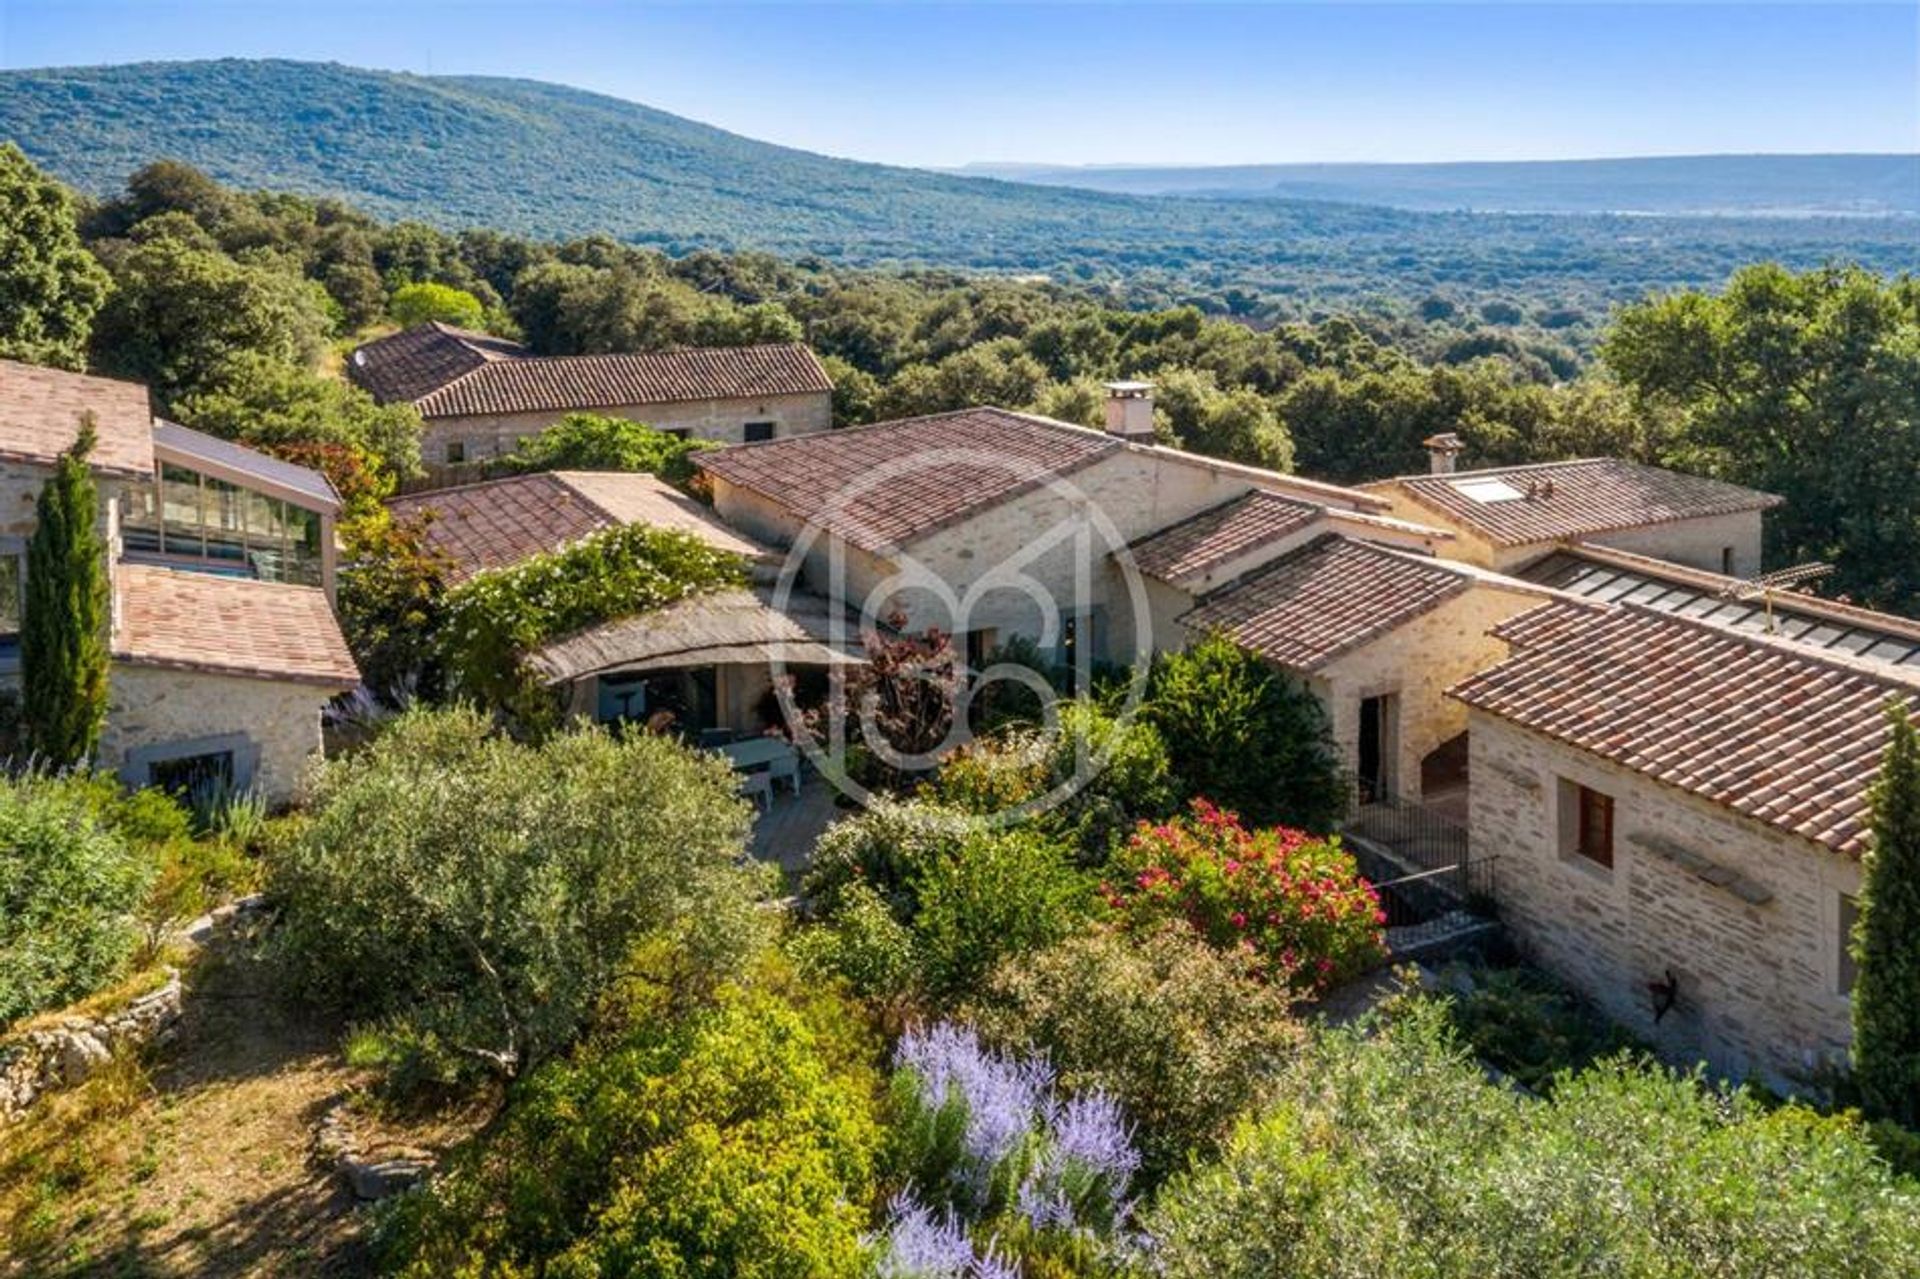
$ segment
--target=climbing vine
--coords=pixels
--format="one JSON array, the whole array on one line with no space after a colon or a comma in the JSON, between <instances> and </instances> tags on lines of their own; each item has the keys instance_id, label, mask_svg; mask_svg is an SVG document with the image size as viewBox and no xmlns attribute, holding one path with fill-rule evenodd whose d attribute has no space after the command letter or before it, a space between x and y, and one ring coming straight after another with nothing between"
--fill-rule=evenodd
<instances>
[{"instance_id":1,"label":"climbing vine","mask_svg":"<svg viewBox=\"0 0 1920 1279\"><path fill-rule=\"evenodd\" d=\"M471 578L448 592L440 638L449 694L510 715L532 730L552 720L555 707L526 662L527 656L550 641L617 618L647 612L699 592L744 583L744 566L737 555L711 547L690 533L631 524L600 532L561 550Z\"/></svg>"}]
</instances>

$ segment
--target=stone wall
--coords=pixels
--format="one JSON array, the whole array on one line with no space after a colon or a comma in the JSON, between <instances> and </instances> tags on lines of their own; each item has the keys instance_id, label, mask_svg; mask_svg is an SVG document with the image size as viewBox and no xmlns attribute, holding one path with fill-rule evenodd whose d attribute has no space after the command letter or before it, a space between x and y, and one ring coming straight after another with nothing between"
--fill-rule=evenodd
<instances>
[{"instance_id":1,"label":"stone wall","mask_svg":"<svg viewBox=\"0 0 1920 1279\"><path fill-rule=\"evenodd\" d=\"M1723 572L1723 551L1732 548L1734 576L1751 576L1762 570L1763 511L1745 511L1732 514L1666 522L1588 536L1583 540L1714 572ZM1558 546L1556 539L1513 547L1495 545L1452 518L1408 496L1398 485L1370 490L1392 502L1394 517L1454 531L1456 539L1437 545L1440 556L1507 572L1538 559Z\"/></svg>"},{"instance_id":2,"label":"stone wall","mask_svg":"<svg viewBox=\"0 0 1920 1279\"><path fill-rule=\"evenodd\" d=\"M272 804L292 801L310 759L321 751L320 713L330 696L329 690L312 685L116 663L111 672L109 714L98 753L102 765L119 773L132 786L146 783L145 748L180 746L176 754L196 754L195 743L203 749L227 749L229 743L252 764L252 780Z\"/></svg>"},{"instance_id":3,"label":"stone wall","mask_svg":"<svg viewBox=\"0 0 1920 1279\"><path fill-rule=\"evenodd\" d=\"M1850 1040L1848 999L1842 992L1842 897L1858 893L1858 864L1821 847L1478 711L1471 711L1472 837L1475 857L1494 857L1501 917L1527 956L1566 979L1617 1020L1679 1062L1703 1061L1730 1078L1756 1074L1776 1088L1803 1088L1823 1064L1843 1061ZM1614 798L1614 865L1610 870L1562 849L1572 822L1570 785L1584 785ZM1673 1008L1656 1021L1651 982L1665 983L1670 972L1676 982Z\"/></svg>"},{"instance_id":4,"label":"stone wall","mask_svg":"<svg viewBox=\"0 0 1920 1279\"><path fill-rule=\"evenodd\" d=\"M1421 761L1428 753L1466 729L1466 707L1445 695L1445 689L1507 656L1505 644L1486 633L1498 623L1543 603L1541 595L1480 584L1320 669L1312 685L1328 710L1333 737L1349 769L1358 770L1362 699L1388 694L1396 696L1395 736L1398 745L1387 762L1389 790L1403 799L1421 798Z\"/></svg>"},{"instance_id":5,"label":"stone wall","mask_svg":"<svg viewBox=\"0 0 1920 1279\"><path fill-rule=\"evenodd\" d=\"M819 432L831 427L831 396L826 392L751 398L617 406L591 410L604 415L631 419L664 430L687 430L693 437L728 444L743 443L746 422L772 421L776 438ZM533 435L563 418L572 410L555 410L547 412L431 418L426 421L422 444L424 458L431 463L445 463L448 443L464 442L468 461L510 453L522 437Z\"/></svg>"},{"instance_id":6,"label":"stone wall","mask_svg":"<svg viewBox=\"0 0 1920 1279\"><path fill-rule=\"evenodd\" d=\"M1588 539L1596 544L1655 557L1707 571L1748 578L1762 572L1763 511L1747 511L1709 518L1690 520L1595 536ZM1724 551L1732 550L1731 570L1725 566Z\"/></svg>"},{"instance_id":7,"label":"stone wall","mask_svg":"<svg viewBox=\"0 0 1920 1279\"><path fill-rule=\"evenodd\" d=\"M182 985L178 972L170 969L162 987L132 1001L123 1009L98 1017L67 1017L55 1026L26 1031L0 1044L0 1123L20 1118L43 1096L57 1090L79 1085L119 1052L141 1048L163 1037L178 1023L182 1010Z\"/></svg>"}]
</instances>

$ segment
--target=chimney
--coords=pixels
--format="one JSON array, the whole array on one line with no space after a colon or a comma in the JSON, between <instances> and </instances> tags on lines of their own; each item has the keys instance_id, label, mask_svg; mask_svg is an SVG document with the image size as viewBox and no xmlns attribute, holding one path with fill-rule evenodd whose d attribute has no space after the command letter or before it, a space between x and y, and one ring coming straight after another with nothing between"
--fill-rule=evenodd
<instances>
[{"instance_id":1,"label":"chimney","mask_svg":"<svg viewBox=\"0 0 1920 1279\"><path fill-rule=\"evenodd\" d=\"M1451 432L1434 435L1421 442L1429 453L1431 474L1438 475L1455 473L1457 456L1465 447L1459 436Z\"/></svg>"},{"instance_id":2,"label":"chimney","mask_svg":"<svg viewBox=\"0 0 1920 1279\"><path fill-rule=\"evenodd\" d=\"M1139 381L1115 381L1106 383L1105 419L1106 429L1110 434L1139 443L1152 443L1154 439L1152 383Z\"/></svg>"}]
</instances>

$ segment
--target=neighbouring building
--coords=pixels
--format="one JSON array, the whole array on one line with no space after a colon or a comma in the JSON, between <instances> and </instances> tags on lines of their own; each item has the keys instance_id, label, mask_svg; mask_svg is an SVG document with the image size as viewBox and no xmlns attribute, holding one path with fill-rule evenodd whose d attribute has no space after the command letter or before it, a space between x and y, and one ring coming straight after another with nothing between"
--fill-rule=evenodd
<instances>
[{"instance_id":1,"label":"neighbouring building","mask_svg":"<svg viewBox=\"0 0 1920 1279\"><path fill-rule=\"evenodd\" d=\"M1061 661L1131 662L1153 651L1155 622L1126 548L1143 538L1262 490L1314 507L1363 516L1384 513L1388 502L1373 495L1151 444L1151 404L1134 384L1119 384L1109 405L1110 429L1103 432L1024 413L984 407L844 429L830 434L715 451L696 459L713 489L715 509L730 524L790 553L808 587L872 621L898 613L910 631L935 627L958 634L973 662L1015 637L1032 641Z\"/></svg>"},{"instance_id":2,"label":"neighbouring building","mask_svg":"<svg viewBox=\"0 0 1920 1279\"><path fill-rule=\"evenodd\" d=\"M36 498L60 455L74 444L83 415L93 416L99 441L90 459L99 492L112 602L110 704L97 760L132 785L158 784L184 793L209 788L256 789L276 803L292 798L308 759L321 750L321 713L331 698L360 682L332 608L336 497L323 475L152 417L144 386L0 360L0 680L17 685L27 543L34 529Z\"/></svg>"},{"instance_id":3,"label":"neighbouring building","mask_svg":"<svg viewBox=\"0 0 1920 1279\"><path fill-rule=\"evenodd\" d=\"M1427 442L1436 462L1433 474L1402 477L1362 486L1390 502L1393 514L1407 521L1440 527L1456 534L1445 554L1500 571L1513 570L1574 539L1733 576L1748 577L1761 572L1763 514L1781 503L1781 498L1715 480L1606 457L1459 472L1449 469L1458 443L1443 435Z\"/></svg>"},{"instance_id":4,"label":"neighbouring building","mask_svg":"<svg viewBox=\"0 0 1920 1279\"><path fill-rule=\"evenodd\" d=\"M1920 703L1914 624L1850 609L1849 629L1872 632L1891 662L1796 641L1733 621L1731 626L1654 606L1561 601L1533 609L1494 628L1511 653L1451 690L1468 711L1472 760L1471 827L1474 857L1496 860L1500 915L1525 954L1566 978L1613 1017L1679 1061L1703 1060L1732 1078L1754 1074L1777 1087L1804 1088L1846 1058L1852 973L1847 947L1869 819L1869 795L1887 738L1883 707L1894 697Z\"/></svg>"},{"instance_id":5,"label":"neighbouring building","mask_svg":"<svg viewBox=\"0 0 1920 1279\"><path fill-rule=\"evenodd\" d=\"M569 413L587 411L632 419L675 434L730 444L825 432L831 425L831 382L815 354L802 343L572 356L536 356L517 343L435 322L417 326L358 347L346 362L350 378L383 403L411 402L424 418L423 455L429 464L452 465L499 456Z\"/></svg>"},{"instance_id":6,"label":"neighbouring building","mask_svg":"<svg viewBox=\"0 0 1920 1279\"><path fill-rule=\"evenodd\" d=\"M445 557L454 584L564 548L605 529L632 524L684 531L745 561L749 584L742 589L703 593L647 613L617 618L554 641L529 656L529 666L558 691L570 713L601 723L654 722L666 711L675 729L691 737L708 734L754 735L782 724L782 711L772 690L778 672L803 680L822 675L829 666L862 661L857 624L832 625L826 601L807 592L775 592L778 558L770 549L730 528L703 505L649 474L566 471L516 476L391 499L396 516L425 520L426 543Z\"/></svg>"}]
</instances>

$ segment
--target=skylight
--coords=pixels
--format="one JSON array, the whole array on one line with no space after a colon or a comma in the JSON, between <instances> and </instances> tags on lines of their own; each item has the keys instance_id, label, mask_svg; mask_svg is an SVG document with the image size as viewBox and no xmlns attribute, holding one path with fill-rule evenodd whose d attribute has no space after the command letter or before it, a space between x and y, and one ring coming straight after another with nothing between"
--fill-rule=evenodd
<instances>
[{"instance_id":1,"label":"skylight","mask_svg":"<svg viewBox=\"0 0 1920 1279\"><path fill-rule=\"evenodd\" d=\"M1525 499L1524 493L1502 479L1494 478L1455 481L1452 486L1465 497L1481 503L1493 503Z\"/></svg>"}]
</instances>

